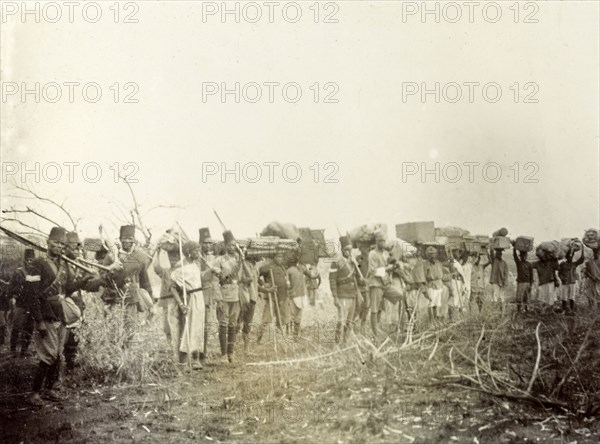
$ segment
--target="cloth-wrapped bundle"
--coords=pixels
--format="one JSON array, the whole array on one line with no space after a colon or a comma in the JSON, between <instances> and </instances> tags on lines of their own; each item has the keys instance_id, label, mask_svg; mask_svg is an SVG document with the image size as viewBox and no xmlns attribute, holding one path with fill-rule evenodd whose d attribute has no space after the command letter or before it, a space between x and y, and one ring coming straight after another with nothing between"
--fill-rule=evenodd
<instances>
[{"instance_id":1,"label":"cloth-wrapped bundle","mask_svg":"<svg viewBox=\"0 0 600 444\"><path fill-rule=\"evenodd\" d=\"M300 233L298 229L294 224L286 223L282 223L274 221L267 225L267 227L261 232L261 236L270 237L279 237L277 238L296 240L300 237Z\"/></svg>"},{"instance_id":2,"label":"cloth-wrapped bundle","mask_svg":"<svg viewBox=\"0 0 600 444\"><path fill-rule=\"evenodd\" d=\"M561 248L560 242L556 241L547 241L541 243L536 249L536 256L541 260L551 260L560 259L564 258L564 252Z\"/></svg>"},{"instance_id":3,"label":"cloth-wrapped bundle","mask_svg":"<svg viewBox=\"0 0 600 444\"><path fill-rule=\"evenodd\" d=\"M495 231L492 235L493 237L498 236L507 236L508 234L508 230L505 228L500 228L499 230Z\"/></svg>"},{"instance_id":4,"label":"cloth-wrapped bundle","mask_svg":"<svg viewBox=\"0 0 600 444\"><path fill-rule=\"evenodd\" d=\"M592 249L596 249L600 247L600 230L590 228L590 229L586 230L583 237L582 241L585 246Z\"/></svg>"},{"instance_id":5,"label":"cloth-wrapped bundle","mask_svg":"<svg viewBox=\"0 0 600 444\"><path fill-rule=\"evenodd\" d=\"M396 304L402 299L403 295L402 291L393 285L390 285L384 289L383 298L395 305Z\"/></svg>"},{"instance_id":6,"label":"cloth-wrapped bundle","mask_svg":"<svg viewBox=\"0 0 600 444\"><path fill-rule=\"evenodd\" d=\"M386 242L385 248L390 252L390 256L397 260L403 259L414 254L417 249L412 245L410 243L398 238L387 239Z\"/></svg>"},{"instance_id":7,"label":"cloth-wrapped bundle","mask_svg":"<svg viewBox=\"0 0 600 444\"><path fill-rule=\"evenodd\" d=\"M565 256L570 253L573 253L580 250L581 248L579 241L577 238L564 238L560 240L561 248L561 255L562 253L564 257Z\"/></svg>"},{"instance_id":8,"label":"cloth-wrapped bundle","mask_svg":"<svg viewBox=\"0 0 600 444\"><path fill-rule=\"evenodd\" d=\"M355 228L349 232L350 237L353 243L370 242L374 243L377 235L381 233L385 236L387 233L387 225L383 224L375 223L377 224L366 224Z\"/></svg>"},{"instance_id":9,"label":"cloth-wrapped bundle","mask_svg":"<svg viewBox=\"0 0 600 444\"><path fill-rule=\"evenodd\" d=\"M168 230L158 239L157 244L158 248L168 252L179 251L179 236L177 231L173 229ZM185 243L188 239L184 236L182 236L182 241Z\"/></svg>"},{"instance_id":10,"label":"cloth-wrapped bundle","mask_svg":"<svg viewBox=\"0 0 600 444\"><path fill-rule=\"evenodd\" d=\"M462 237L471 233L469 231L458 227L448 226L450 227L439 227L435 228L435 237Z\"/></svg>"}]
</instances>

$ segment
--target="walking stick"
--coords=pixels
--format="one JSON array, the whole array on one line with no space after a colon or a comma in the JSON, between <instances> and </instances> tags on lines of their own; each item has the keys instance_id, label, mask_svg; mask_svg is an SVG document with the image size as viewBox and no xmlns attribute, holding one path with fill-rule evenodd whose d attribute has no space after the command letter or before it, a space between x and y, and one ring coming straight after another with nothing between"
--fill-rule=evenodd
<instances>
[{"instance_id":1,"label":"walking stick","mask_svg":"<svg viewBox=\"0 0 600 444\"><path fill-rule=\"evenodd\" d=\"M273 306L271 297L271 292L268 292L269 307L271 318L272 320L274 316L273 310ZM274 336L274 349L277 356L277 344L276 333Z\"/></svg>"},{"instance_id":2,"label":"walking stick","mask_svg":"<svg viewBox=\"0 0 600 444\"><path fill-rule=\"evenodd\" d=\"M182 248L182 241L181 232L178 233L179 243L179 249L181 261L182 272L183 286L182 284L183 292L184 306L188 306L184 266L184 258ZM187 334L186 336L188 349L187 358L188 364L191 370L192 365L191 362L191 351L190 330L190 326L189 317L186 309L185 318L186 328Z\"/></svg>"},{"instance_id":3,"label":"walking stick","mask_svg":"<svg viewBox=\"0 0 600 444\"><path fill-rule=\"evenodd\" d=\"M278 300L277 296L274 297L276 309L278 318L277 319L281 328L283 335L283 327L280 310L279 307ZM274 282L273 272L271 268L269 271L272 285L275 285Z\"/></svg>"}]
</instances>

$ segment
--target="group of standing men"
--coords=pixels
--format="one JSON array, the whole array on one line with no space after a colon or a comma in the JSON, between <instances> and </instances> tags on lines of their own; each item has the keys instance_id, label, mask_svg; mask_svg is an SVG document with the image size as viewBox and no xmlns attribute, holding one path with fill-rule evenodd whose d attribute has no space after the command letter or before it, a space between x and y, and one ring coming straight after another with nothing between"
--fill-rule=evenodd
<instances>
[{"instance_id":1,"label":"group of standing men","mask_svg":"<svg viewBox=\"0 0 600 444\"><path fill-rule=\"evenodd\" d=\"M22 356L26 354L34 330L33 341L39 362L33 381L31 403L43 405L43 398L52 401L61 400L61 395L54 390L63 355L69 369L73 369L78 342L76 331L81 324L84 307L81 291L98 292L109 310L120 307L126 332L125 348L133 337L139 312L149 310L152 305L152 288L147 271L151 264L162 282L157 304L163 308L163 326L176 362L198 368L207 356L207 341L210 336L211 318L216 317L221 358L223 362L233 362L237 334L241 331L246 351L258 299L265 299L257 333L258 343L262 340L265 328L275 320L276 328L294 338L299 338L303 310L308 303L315 305L315 293L321 282L317 267L300 264L298 255L291 257L277 252L269 262L247 258L229 230L224 232L224 253L216 256L209 228L201 228L199 241L171 242L171 247L157 248L153 256L136 243L134 226L122 226L118 245L100 244L92 261L83 259L82 245L77 234L55 226L47 237L47 254L36 258L33 250L25 249L24 264L4 286L0 315L3 320L11 307L5 303L8 298L14 299L12 310L13 326L10 343L13 353L20 344ZM378 233L374 246L362 246L360 256L353 258L351 240L343 235L340 240L342 254L332 260L329 272L329 282L338 315L336 341L344 341L357 324L363 334L367 318L376 337L380 334L379 324L386 300L398 304L399 317L405 314L410 324L414 322L420 296L427 299L429 319L434 322L440 318L443 302L447 305L449 319L457 311L470 310L473 301L481 313L487 283L491 286L492 302L505 306L504 291L508 284L508 268L500 250L493 251L486 264L481 264L482 254L453 251L451 259L443 262L438 259L440 250L433 246L418 248L416 254L396 260L390 257L384 234ZM577 267L584 262L583 247L573 249L561 263L555 260L528 262L526 253L512 252L517 268L517 313L528 308L535 269L538 275L538 300L548 305L554 304L556 288L560 288L563 311L572 311L575 307ZM594 249L593 257L585 263L582 290L594 306L600 299L600 249ZM484 277L484 268L491 267L488 283ZM581 250L580 257L574 262L575 250Z\"/></svg>"},{"instance_id":2,"label":"group of standing men","mask_svg":"<svg viewBox=\"0 0 600 444\"><path fill-rule=\"evenodd\" d=\"M82 245L77 232L70 232L60 227L53 227L48 235L46 254L36 258L34 249L26 249L24 255L24 265L13 274L4 291L5 298L13 300L12 314L13 326L11 333L11 350L16 356L19 345L21 357L28 355L29 341L33 341L39 362L34 375L30 400L33 405L43 405L45 401L59 401L64 398L54 389L60 375L62 357L66 362L68 371L74 368L78 345L77 330L80 326L85 307L81 291L99 292L108 309L123 308L126 335L125 346L130 343L134 333L137 320L137 312L143 310L142 288L149 296L153 293L147 273L149 262L146 254L136 245L134 226L122 226L120 234L120 247L110 251L105 248L99 248L94 262L84 261Z\"/></svg>"},{"instance_id":3,"label":"group of standing men","mask_svg":"<svg viewBox=\"0 0 600 444\"><path fill-rule=\"evenodd\" d=\"M399 320L405 313L409 327L414 324L419 299L422 295L427 301L429 321L434 323L441 318L443 309L447 309L448 319L452 320L455 313L471 310L475 304L481 314L485 301L489 301L504 313L506 305L505 291L509 283L508 264L502 259L503 249L492 249L488 252L468 252L453 248L449 261L440 261L440 247L418 245L415 253L409 257L393 260L385 247L386 241L385 235L378 234L374 246L361 248L361 254L355 259L352 255L352 244L349 238L343 236L339 239L343 254L332 262L329 277L334 303L338 311L338 336L344 338L358 324L362 334L369 313L372 332L376 336L380 335L379 324L386 299L393 303L401 301L398 305ZM528 261L526 252L519 252L513 248L513 256L517 269L516 312L528 311L533 301L531 297L535 270L538 277L537 290L535 302L545 307L553 307L557 312L574 313L578 277L577 268L584 263L583 245L579 243L578 247L573 247L562 261L554 260L542 260L533 263ZM583 283L580 288L592 305L600 301L600 249L594 249L592 258L585 263ZM488 279L485 273L486 267L490 267ZM559 299L562 305L554 307ZM490 298L485 297L486 292L490 293ZM579 258L574 260L578 250Z\"/></svg>"},{"instance_id":4,"label":"group of standing men","mask_svg":"<svg viewBox=\"0 0 600 444\"><path fill-rule=\"evenodd\" d=\"M274 254L272 261L261 261L245 257L245 252L238 244L230 231L223 232L225 253L214 255L215 240L211 238L209 228L200 228L199 233L199 242L189 241L182 244L181 252L190 268L179 277L177 241L158 243L167 247L157 249L154 259L154 270L161 279L161 295L158 304L163 307L163 328L172 348L174 359L181 364L191 361L193 368L200 369L207 356L208 339L213 335L211 319L217 318L218 327L217 331L222 362L233 362L237 334L241 331L245 351L248 347L252 323L259 298L263 298L265 303L257 333L257 341L261 342L266 328L274 321L278 329L295 338L299 338L302 311L308 302L314 304L315 291L321 281L316 268L301 264L297 255ZM190 326L189 331L185 331L185 325L190 325L190 317L204 320L197 325L202 324L203 328ZM196 338L191 349L184 344L189 333ZM170 263L169 269L162 264L160 255L167 255ZM196 275L193 285L189 285L191 275Z\"/></svg>"}]
</instances>

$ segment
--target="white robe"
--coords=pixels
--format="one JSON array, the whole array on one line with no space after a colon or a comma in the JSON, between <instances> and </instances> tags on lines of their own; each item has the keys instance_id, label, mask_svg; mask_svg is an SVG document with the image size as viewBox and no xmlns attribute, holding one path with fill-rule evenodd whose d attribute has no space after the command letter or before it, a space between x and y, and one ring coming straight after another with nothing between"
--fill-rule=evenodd
<instances>
[{"instance_id":1,"label":"white robe","mask_svg":"<svg viewBox=\"0 0 600 444\"><path fill-rule=\"evenodd\" d=\"M203 292L200 290L187 295L188 299L187 303L188 307L188 312L185 318L185 324L181 338L179 351L187 353L204 351L204 341L205 306ZM201 279L201 270L199 264L195 263L185 263L182 268L180 264L172 273L171 276L172 281L182 288L184 281L186 290L191 290L201 288L202 284Z\"/></svg>"}]
</instances>

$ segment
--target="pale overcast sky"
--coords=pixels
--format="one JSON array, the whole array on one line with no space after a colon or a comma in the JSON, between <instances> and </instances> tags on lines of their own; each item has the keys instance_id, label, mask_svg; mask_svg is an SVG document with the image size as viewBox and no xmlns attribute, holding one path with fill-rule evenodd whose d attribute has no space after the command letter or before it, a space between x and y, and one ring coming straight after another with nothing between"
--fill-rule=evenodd
<instances>
[{"instance_id":1,"label":"pale overcast sky","mask_svg":"<svg viewBox=\"0 0 600 444\"><path fill-rule=\"evenodd\" d=\"M339 10L321 10L317 24L309 3L301 2L302 20L289 24L276 9L272 24L265 18L256 24L203 14L201 2L137 2L139 10L121 11L117 24L108 3L102 5L103 19L89 24L76 11L73 24L65 18L56 23L21 23L18 15L2 16L2 151L3 173L15 163L99 162L103 175L97 184L87 183L77 168L74 183L69 183L65 166L63 179L53 184L41 178L35 189L67 203L84 220L80 228L94 234L99 221L115 218L114 201L131 204L125 184L115 184L110 164L136 162L136 195L145 210L157 205L177 205L186 209L155 209L146 216L146 223L161 231L177 219L195 238L199 226L209 226L215 238L222 232L212 212L213 206L238 237L254 235L273 219L326 230L327 237L337 237L335 221L343 231L367 222L387 222L392 235L394 223L432 219L438 226L455 225L486 235L504 225L513 235L530 234L541 240L583 235L583 229L600 226L599 143L599 27L597 2L541 2L537 11L521 9L517 24L509 2L503 3L501 20L490 24L477 9L472 24L465 17L457 23L403 14L401 2L337 2ZM274 183L269 183L266 165L258 183L236 182L231 174L223 184L217 174L202 181L202 162L233 163L298 162L303 174L296 184L286 181L277 167ZM263 95L259 103L236 102L231 94L223 104L218 94L203 99L203 82L261 84ZM418 174L403 178L401 169L425 163L432 169L435 163L463 165L463 177L455 183ZM25 104L6 82L62 85L63 98L56 104L27 95ZM457 90L449 85L437 104L434 95L402 97L412 85L458 82L464 98L450 104ZM86 103L79 87L69 104L67 82L97 82L103 91L99 103ZM266 82L299 83L303 95L297 103L286 103L279 86L270 104ZM496 82L503 96L494 104L482 96L482 85ZM495 184L484 179L482 165L500 164L502 176ZM32 203L7 197L11 188L2 183L2 207ZM137 83L136 103L121 103L130 91L123 84ZM478 162L471 184L465 162ZM467 82L479 83L469 104ZM120 83L119 103L114 103L114 83ZM314 183L314 163L321 167L319 183ZM130 11L139 23L121 23ZM314 103L315 82L319 82L319 103ZM329 92L339 103L322 103ZM337 171L323 168L328 161L337 165ZM323 183L330 172L338 183ZM446 167L446 179L454 177L455 170ZM339 23L323 23L329 13ZM250 99L257 89L248 88L245 92ZM247 176L252 178L256 171L248 166ZM522 23L531 16L539 23ZM497 174L492 165L488 177Z\"/></svg>"}]
</instances>

